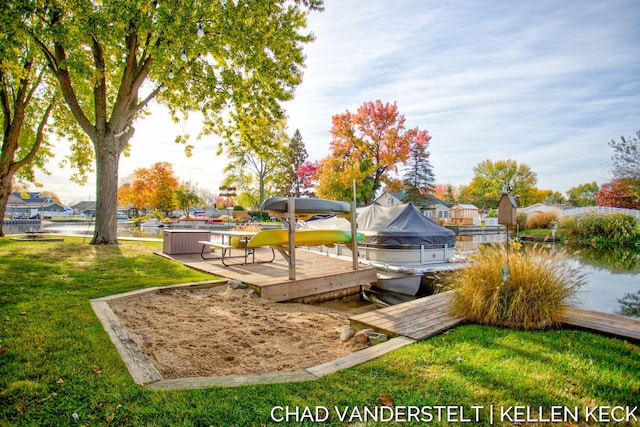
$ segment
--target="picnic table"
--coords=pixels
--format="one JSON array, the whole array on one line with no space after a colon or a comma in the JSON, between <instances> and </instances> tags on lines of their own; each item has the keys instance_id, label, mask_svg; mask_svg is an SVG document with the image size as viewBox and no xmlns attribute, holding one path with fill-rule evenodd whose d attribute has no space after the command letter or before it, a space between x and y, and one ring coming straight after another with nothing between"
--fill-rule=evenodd
<instances>
[{"instance_id":1,"label":"picnic table","mask_svg":"<svg viewBox=\"0 0 640 427\"><path fill-rule=\"evenodd\" d=\"M255 231L223 230L213 232L213 235L221 235L221 241L198 241L202 245L201 256L202 260L215 260L219 259L223 265L228 266L225 260L232 258L244 258L244 262L239 264L260 263L272 262L275 258L275 253L272 248L272 259L264 261L255 261L255 248L249 248L247 242L259 232ZM208 247L220 250L220 255L213 257L205 257L205 249ZM231 244L232 237L239 237L241 242L240 247ZM230 251L234 250L242 250L242 254L233 256ZM225 236L227 241L225 243Z\"/></svg>"}]
</instances>

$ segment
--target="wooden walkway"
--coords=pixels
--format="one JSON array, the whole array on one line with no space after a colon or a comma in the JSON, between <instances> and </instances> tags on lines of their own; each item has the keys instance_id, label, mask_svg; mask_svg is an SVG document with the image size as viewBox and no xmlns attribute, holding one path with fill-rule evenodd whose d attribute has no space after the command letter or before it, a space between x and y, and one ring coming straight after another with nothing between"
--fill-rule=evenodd
<instances>
[{"instance_id":1,"label":"wooden walkway","mask_svg":"<svg viewBox=\"0 0 640 427\"><path fill-rule=\"evenodd\" d=\"M360 328L370 328L391 336L404 336L417 340L422 340L463 323L465 319L449 314L449 306L454 290L419 299L350 317L351 325ZM573 307L566 310L562 323L565 327L585 329L591 331L630 340L640 341L640 319L610 314Z\"/></svg>"},{"instance_id":2,"label":"wooden walkway","mask_svg":"<svg viewBox=\"0 0 640 427\"><path fill-rule=\"evenodd\" d=\"M566 310L563 322L564 325L598 332L623 338L640 341L640 319L633 318L573 307L571 307Z\"/></svg>"},{"instance_id":3,"label":"wooden walkway","mask_svg":"<svg viewBox=\"0 0 640 427\"><path fill-rule=\"evenodd\" d=\"M322 295L333 298L359 292L360 286L373 283L377 280L376 271L373 267L360 264L358 272L352 269L352 262L304 250L298 249L296 253L296 280L288 280L288 263L278 254L273 262L265 263L253 263L241 265L242 258L231 258L229 263L237 260L238 264L225 266L218 260L202 260L200 254L169 255L162 253L157 254L184 264L195 269L231 279L239 280L251 287L263 298L276 302L289 301L293 300L305 302L322 300ZM271 251L267 248L258 248L256 254L256 260L266 260L271 259Z\"/></svg>"},{"instance_id":4,"label":"wooden walkway","mask_svg":"<svg viewBox=\"0 0 640 427\"><path fill-rule=\"evenodd\" d=\"M464 322L463 318L450 315L449 310L450 301L453 296L453 291L448 291L419 299L350 317L351 324L358 328L371 328L391 336L405 336L417 340L421 340L444 331Z\"/></svg>"}]
</instances>

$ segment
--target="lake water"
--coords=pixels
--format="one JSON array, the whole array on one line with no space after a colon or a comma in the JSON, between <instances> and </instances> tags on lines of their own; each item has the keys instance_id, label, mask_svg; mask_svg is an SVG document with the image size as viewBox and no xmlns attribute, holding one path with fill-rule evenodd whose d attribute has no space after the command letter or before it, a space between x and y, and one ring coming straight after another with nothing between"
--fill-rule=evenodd
<instances>
[{"instance_id":1,"label":"lake water","mask_svg":"<svg viewBox=\"0 0 640 427\"><path fill-rule=\"evenodd\" d=\"M579 307L615 314L624 314L640 318L640 248L611 246L603 247L554 245L551 249L558 250L565 249L572 257L571 265L585 273L587 284L580 290L579 295L573 304ZM4 226L5 234L19 234L31 231L44 231L50 233L93 236L93 224L57 224L44 222L41 229L34 225ZM145 228L137 228L127 224L119 224L118 235L122 237L153 238L162 239L164 229L155 227ZM496 235L468 236L457 244L459 250L472 250L482 243L504 241L504 236Z\"/></svg>"},{"instance_id":2,"label":"lake water","mask_svg":"<svg viewBox=\"0 0 640 427\"><path fill-rule=\"evenodd\" d=\"M590 246L565 246L566 251L571 253L573 266L586 274L587 284L581 289L575 305L580 307L609 313L622 314L634 317L640 317L640 248L635 247L601 246L594 247Z\"/></svg>"}]
</instances>

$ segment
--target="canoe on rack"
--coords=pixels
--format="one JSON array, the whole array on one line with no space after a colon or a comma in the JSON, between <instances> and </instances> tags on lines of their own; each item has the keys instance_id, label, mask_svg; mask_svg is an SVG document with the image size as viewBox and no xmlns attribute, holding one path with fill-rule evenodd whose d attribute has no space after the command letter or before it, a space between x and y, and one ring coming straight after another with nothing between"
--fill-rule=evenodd
<instances>
[{"instance_id":1,"label":"canoe on rack","mask_svg":"<svg viewBox=\"0 0 640 427\"><path fill-rule=\"evenodd\" d=\"M343 230L319 229L314 229L310 230L295 230L295 242L296 246L309 246L328 245L338 243L344 243L351 242L352 238L350 231ZM288 230L284 229L268 229L258 232L248 243L248 247L253 248L267 246L283 246L288 245L289 241L288 236ZM362 240L362 235L359 234L357 239Z\"/></svg>"},{"instance_id":2,"label":"canoe on rack","mask_svg":"<svg viewBox=\"0 0 640 427\"><path fill-rule=\"evenodd\" d=\"M294 209L296 214L313 215L334 215L347 214L351 212L350 204L343 201L339 201L315 198L294 198ZM282 213L288 212L288 202L289 198L285 197L271 197L264 201L260 208L261 210Z\"/></svg>"}]
</instances>

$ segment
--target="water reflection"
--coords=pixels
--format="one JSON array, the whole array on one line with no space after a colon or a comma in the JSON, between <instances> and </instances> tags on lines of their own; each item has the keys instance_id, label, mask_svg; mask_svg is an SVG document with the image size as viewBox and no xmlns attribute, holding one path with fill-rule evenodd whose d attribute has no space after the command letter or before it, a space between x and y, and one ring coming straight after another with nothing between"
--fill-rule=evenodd
<instances>
[{"instance_id":1,"label":"water reflection","mask_svg":"<svg viewBox=\"0 0 640 427\"><path fill-rule=\"evenodd\" d=\"M582 263L590 266L594 268L602 268L613 272L622 274L629 273L633 274L640 273L640 248L633 246L603 245L584 245L566 244L561 247L582 261Z\"/></svg>"},{"instance_id":2,"label":"water reflection","mask_svg":"<svg viewBox=\"0 0 640 427\"><path fill-rule=\"evenodd\" d=\"M563 246L571 255L578 268L586 272L588 283L581 290L581 299L576 305L581 307L616 314L620 314L631 317L640 317L640 310L638 301L640 297L640 248L632 246L590 245L567 245Z\"/></svg>"},{"instance_id":3,"label":"water reflection","mask_svg":"<svg viewBox=\"0 0 640 427\"><path fill-rule=\"evenodd\" d=\"M620 310L617 314L631 317L640 318L640 289L638 292L626 294L623 298L618 300L621 306Z\"/></svg>"}]
</instances>

